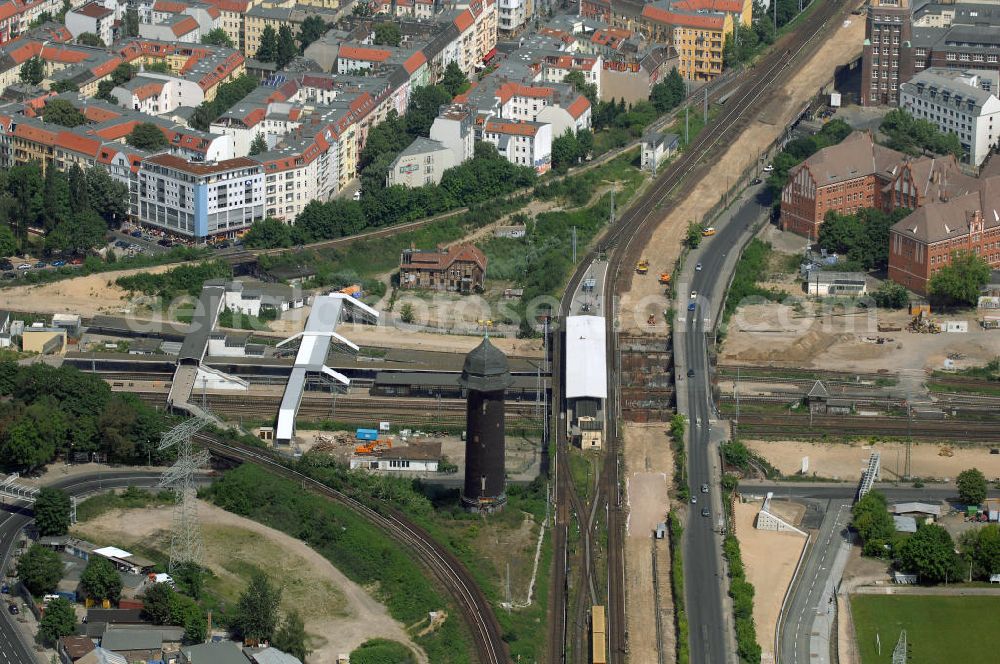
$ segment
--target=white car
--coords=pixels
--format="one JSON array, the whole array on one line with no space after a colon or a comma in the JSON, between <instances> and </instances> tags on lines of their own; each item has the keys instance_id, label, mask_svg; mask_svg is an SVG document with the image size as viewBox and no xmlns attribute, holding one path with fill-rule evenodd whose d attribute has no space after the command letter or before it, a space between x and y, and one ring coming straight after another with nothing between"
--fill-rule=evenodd
<instances>
[{"instance_id":1,"label":"white car","mask_svg":"<svg viewBox=\"0 0 1000 664\"><path fill-rule=\"evenodd\" d=\"M692 290L690 294L690 299L693 300L697 298L697 292L696 290Z\"/></svg>"},{"instance_id":2,"label":"white car","mask_svg":"<svg viewBox=\"0 0 1000 664\"><path fill-rule=\"evenodd\" d=\"M702 265L700 262L696 264L695 269L697 271L701 271L702 269Z\"/></svg>"},{"instance_id":3,"label":"white car","mask_svg":"<svg viewBox=\"0 0 1000 664\"><path fill-rule=\"evenodd\" d=\"M773 165L769 164L768 164L763 167L763 172L768 173L775 171Z\"/></svg>"}]
</instances>

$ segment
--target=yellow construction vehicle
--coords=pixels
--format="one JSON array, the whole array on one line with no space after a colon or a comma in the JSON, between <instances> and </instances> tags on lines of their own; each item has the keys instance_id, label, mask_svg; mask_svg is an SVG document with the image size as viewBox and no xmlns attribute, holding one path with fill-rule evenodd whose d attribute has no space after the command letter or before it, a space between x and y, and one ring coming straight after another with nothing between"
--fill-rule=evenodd
<instances>
[{"instance_id":1,"label":"yellow construction vehicle","mask_svg":"<svg viewBox=\"0 0 1000 664\"><path fill-rule=\"evenodd\" d=\"M642 258L636 265L636 272L639 274L647 274L649 269L649 263L648 259Z\"/></svg>"}]
</instances>

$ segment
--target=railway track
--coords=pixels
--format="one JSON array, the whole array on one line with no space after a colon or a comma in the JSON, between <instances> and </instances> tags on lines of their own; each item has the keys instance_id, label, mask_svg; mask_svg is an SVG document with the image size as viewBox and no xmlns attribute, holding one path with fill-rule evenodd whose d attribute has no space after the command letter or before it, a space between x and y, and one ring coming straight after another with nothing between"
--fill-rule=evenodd
<instances>
[{"instance_id":1,"label":"railway track","mask_svg":"<svg viewBox=\"0 0 1000 664\"><path fill-rule=\"evenodd\" d=\"M748 121L757 114L768 99L767 93L778 84L792 61L799 56L832 19L844 11L844 2L828 2L820 6L812 17L795 31L784 36L756 66L733 80L736 89L732 91L721 115L706 127L677 159L670 164L647 192L626 211L618 224L608 230L595 249L586 256L570 279L560 309L561 317L567 313L567 297L571 298L586 273L587 268L597 252L609 252L608 278L605 293L604 312L616 312L616 295L628 286L631 274L628 267L652 234L655 224L663 215L659 210L679 192L682 183L705 172L711 167L712 157L739 135ZM617 326L613 315L606 318L609 343L606 361L614 370L608 372L608 440L605 464L595 500L608 500L608 638L611 662L618 664L624 661L627 650L627 632L625 622L623 539L624 514L621 506L619 467L620 444L617 420L617 351L615 344ZM551 636L553 643L564 643L566 625L557 621ZM554 596L565 601L566 579L553 578ZM557 482L558 492L557 503L573 502L564 482ZM556 561L566 558L565 540L556 537ZM563 444L557 443L557 464L563 468ZM562 661L553 645L553 662ZM566 572L565 565L560 569L557 565L557 574ZM565 603L554 608L565 611ZM561 375L554 369L553 376Z\"/></svg>"},{"instance_id":2,"label":"railway track","mask_svg":"<svg viewBox=\"0 0 1000 664\"><path fill-rule=\"evenodd\" d=\"M425 530L409 521L405 516L383 504L376 510L352 497L287 467L274 458L260 450L244 445L221 440L208 434L198 433L192 439L217 455L243 462L256 464L278 475L299 483L302 487L348 508L384 531L411 551L439 580L457 605L472 635L478 660L486 664L501 664L509 661L501 630L492 606L477 585L468 571L459 560L431 537Z\"/></svg>"},{"instance_id":3,"label":"railway track","mask_svg":"<svg viewBox=\"0 0 1000 664\"><path fill-rule=\"evenodd\" d=\"M785 436L816 438L832 435L850 436L908 437L915 439L933 441L1000 442L1000 428L996 422L982 421L931 420L900 417L861 417L814 415L763 415L741 414L736 428L740 435L748 437L756 435L777 438Z\"/></svg>"}]
</instances>

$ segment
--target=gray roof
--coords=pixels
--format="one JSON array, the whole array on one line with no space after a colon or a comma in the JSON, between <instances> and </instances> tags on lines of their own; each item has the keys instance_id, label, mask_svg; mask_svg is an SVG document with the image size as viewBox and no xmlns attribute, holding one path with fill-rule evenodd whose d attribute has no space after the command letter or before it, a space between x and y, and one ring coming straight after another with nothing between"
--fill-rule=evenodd
<instances>
[{"instance_id":1,"label":"gray roof","mask_svg":"<svg viewBox=\"0 0 1000 664\"><path fill-rule=\"evenodd\" d=\"M402 151L397 159L408 156L448 149L439 141L424 137L417 137L413 142Z\"/></svg>"},{"instance_id":2,"label":"gray roof","mask_svg":"<svg viewBox=\"0 0 1000 664\"><path fill-rule=\"evenodd\" d=\"M829 391L821 381L817 380L814 384L812 388L809 392L807 396L810 397L822 398L829 397Z\"/></svg>"},{"instance_id":3,"label":"gray roof","mask_svg":"<svg viewBox=\"0 0 1000 664\"><path fill-rule=\"evenodd\" d=\"M182 647L180 651L189 664L247 664L247 659L237 645L231 642L224 642L220 643L208 643Z\"/></svg>"},{"instance_id":4,"label":"gray roof","mask_svg":"<svg viewBox=\"0 0 1000 664\"><path fill-rule=\"evenodd\" d=\"M466 356L460 381L461 385L469 389L480 391L493 391L502 390L510 386L512 378L509 372L509 366L506 356L490 342L487 337L474 349Z\"/></svg>"},{"instance_id":5,"label":"gray roof","mask_svg":"<svg viewBox=\"0 0 1000 664\"><path fill-rule=\"evenodd\" d=\"M941 512L941 505L935 504L916 502L906 502L897 504L890 507L890 511L896 514L917 513L928 514L936 516L940 516Z\"/></svg>"},{"instance_id":6,"label":"gray roof","mask_svg":"<svg viewBox=\"0 0 1000 664\"><path fill-rule=\"evenodd\" d=\"M268 647L254 652L255 649L244 649L244 653L248 655L257 664L302 664L299 659L276 648L272 647Z\"/></svg>"},{"instance_id":7,"label":"gray roof","mask_svg":"<svg viewBox=\"0 0 1000 664\"><path fill-rule=\"evenodd\" d=\"M976 76L988 79L991 83L991 87L996 91L997 83L997 76L996 72L939 68L928 68L900 86L900 91L924 98L932 98L931 92L943 102L943 93L948 92L949 100L957 104L964 102L972 101L976 110L980 109L994 94L983 89L977 85L972 85L961 79L969 79Z\"/></svg>"},{"instance_id":8,"label":"gray roof","mask_svg":"<svg viewBox=\"0 0 1000 664\"><path fill-rule=\"evenodd\" d=\"M917 526L915 518L910 516L893 516L894 525L897 532L911 533L915 533L917 529Z\"/></svg>"},{"instance_id":9,"label":"gray roof","mask_svg":"<svg viewBox=\"0 0 1000 664\"><path fill-rule=\"evenodd\" d=\"M217 321L224 294L224 287L208 286L203 288L201 295L195 309L191 324L185 337L179 356L179 360L196 360L200 362L204 357L210 335Z\"/></svg>"},{"instance_id":10,"label":"gray roof","mask_svg":"<svg viewBox=\"0 0 1000 664\"><path fill-rule=\"evenodd\" d=\"M154 650L162 648L163 637L159 629L122 629L108 628L104 633L101 639L101 647L117 652L137 650Z\"/></svg>"}]
</instances>

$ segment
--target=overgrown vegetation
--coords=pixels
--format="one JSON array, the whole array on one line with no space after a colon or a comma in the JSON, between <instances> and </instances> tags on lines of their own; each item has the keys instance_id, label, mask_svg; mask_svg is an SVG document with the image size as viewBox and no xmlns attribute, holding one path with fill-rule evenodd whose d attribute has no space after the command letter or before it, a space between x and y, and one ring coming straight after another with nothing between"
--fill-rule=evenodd
<instances>
[{"instance_id":1,"label":"overgrown vegetation","mask_svg":"<svg viewBox=\"0 0 1000 664\"><path fill-rule=\"evenodd\" d=\"M301 490L296 483L274 476L255 466L243 465L225 475L206 491L207 497L225 509L261 522L306 542L360 585L375 589L374 595L386 605L392 617L409 626L426 621L429 611L447 609L450 616L435 632L415 638L434 662L469 662L469 640L460 623L459 614L430 582L417 563L379 530L346 508ZM349 479L349 471L329 469L347 481L378 483L382 485L383 498L415 508L413 501L420 500L401 484L378 477ZM430 509L429 503L423 498L425 509Z\"/></svg>"},{"instance_id":2,"label":"overgrown vegetation","mask_svg":"<svg viewBox=\"0 0 1000 664\"><path fill-rule=\"evenodd\" d=\"M157 449L160 433L164 427L164 416L142 402L132 394L111 392L109 385L98 377L70 367L55 368L45 364L20 366L10 360L0 364L0 463L12 470L32 470L52 461L58 452L99 453L114 462L127 463L162 461L165 457Z\"/></svg>"},{"instance_id":3,"label":"overgrown vegetation","mask_svg":"<svg viewBox=\"0 0 1000 664\"><path fill-rule=\"evenodd\" d=\"M723 443L721 447L721 453L725 464L730 467L738 469L745 477L759 471L769 478L777 477L779 474L777 470L761 456L752 451L741 441L736 438Z\"/></svg>"},{"instance_id":4,"label":"overgrown vegetation","mask_svg":"<svg viewBox=\"0 0 1000 664\"><path fill-rule=\"evenodd\" d=\"M197 107L191 117L190 124L192 128L202 131L208 131L212 122L253 91L258 85L258 80L246 74L244 74L237 78L219 85L215 98L211 101L204 101Z\"/></svg>"},{"instance_id":5,"label":"overgrown vegetation","mask_svg":"<svg viewBox=\"0 0 1000 664\"><path fill-rule=\"evenodd\" d=\"M166 302L182 295L198 296L201 292L204 282L211 279L228 278L232 276L232 269L226 262L216 260L203 262L198 264L182 265L159 274L140 273L119 277L114 283L126 291L158 297Z\"/></svg>"},{"instance_id":6,"label":"overgrown vegetation","mask_svg":"<svg viewBox=\"0 0 1000 664\"><path fill-rule=\"evenodd\" d=\"M964 150L956 133L940 131L937 125L928 120L916 119L903 109L893 109L885 115L880 126L880 131L888 136L887 147L915 156L930 153L942 155L951 154L958 158L962 158Z\"/></svg>"},{"instance_id":7,"label":"overgrown vegetation","mask_svg":"<svg viewBox=\"0 0 1000 664\"><path fill-rule=\"evenodd\" d=\"M415 664L413 653L403 644L385 639L371 639L363 643L350 654L350 661L354 664Z\"/></svg>"},{"instance_id":8,"label":"overgrown vegetation","mask_svg":"<svg viewBox=\"0 0 1000 664\"><path fill-rule=\"evenodd\" d=\"M671 552L671 585L674 604L677 664L690 664L690 630L685 605L684 571L682 538L683 534L683 528L675 509L671 509L668 513L668 522Z\"/></svg>"},{"instance_id":9,"label":"overgrown vegetation","mask_svg":"<svg viewBox=\"0 0 1000 664\"><path fill-rule=\"evenodd\" d=\"M108 492L95 495L84 500L77 506L77 521L81 523L94 519L108 512L118 509L134 509L172 504L176 501L173 491L163 489L158 492L154 492L133 486L129 486L121 493Z\"/></svg>"},{"instance_id":10,"label":"overgrown vegetation","mask_svg":"<svg viewBox=\"0 0 1000 664\"><path fill-rule=\"evenodd\" d=\"M787 293L773 289L766 289L759 286L758 282L766 273L766 269L770 261L772 249L770 244L755 237L746 247L736 265L733 280L727 295L724 311L723 320L726 321L747 298L753 297L776 302L783 302L787 297Z\"/></svg>"},{"instance_id":11,"label":"overgrown vegetation","mask_svg":"<svg viewBox=\"0 0 1000 664\"><path fill-rule=\"evenodd\" d=\"M737 643L737 652L741 662L751 664L760 664L762 651L757 639L753 615L754 586L746 580L738 539L732 534L727 534L723 541L723 553L727 563L730 582L729 595L733 601L734 624Z\"/></svg>"},{"instance_id":12,"label":"overgrown vegetation","mask_svg":"<svg viewBox=\"0 0 1000 664\"><path fill-rule=\"evenodd\" d=\"M683 414L675 414L670 420L670 436L674 461L674 484L679 500L686 502L690 497L690 488L687 476L686 451L684 439L687 421Z\"/></svg>"},{"instance_id":13,"label":"overgrown vegetation","mask_svg":"<svg viewBox=\"0 0 1000 664\"><path fill-rule=\"evenodd\" d=\"M989 280L991 272L990 266L982 257L970 251L953 252L948 263L934 272L929 283L929 291L932 301L940 304L963 307L976 306L981 289Z\"/></svg>"},{"instance_id":14,"label":"overgrown vegetation","mask_svg":"<svg viewBox=\"0 0 1000 664\"><path fill-rule=\"evenodd\" d=\"M907 208L896 208L890 214L871 208L862 208L853 214L843 214L833 211L827 212L819 229L818 244L826 250L846 257L847 263L838 263L837 269L848 270L884 270L888 268L889 250L889 232L892 226L910 214L911 210Z\"/></svg>"}]
</instances>

